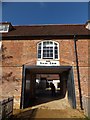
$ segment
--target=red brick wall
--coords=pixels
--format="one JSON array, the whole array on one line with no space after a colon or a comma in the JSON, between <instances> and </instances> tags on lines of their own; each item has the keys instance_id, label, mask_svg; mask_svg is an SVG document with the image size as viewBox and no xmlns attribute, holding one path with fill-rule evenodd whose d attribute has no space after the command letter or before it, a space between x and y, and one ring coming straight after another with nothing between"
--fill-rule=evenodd
<instances>
[{"instance_id":1,"label":"red brick wall","mask_svg":"<svg viewBox=\"0 0 90 120\"><path fill-rule=\"evenodd\" d=\"M3 79L3 83L2 85L4 86L6 80L7 82L7 83L11 82L12 80L12 86L15 86L11 88L10 87L8 94L7 93L7 87L5 88L6 90L6 92L2 94L9 96L12 95L19 97L18 96L20 97L21 88L22 72L22 66L23 64L36 65L37 57L37 43L41 41L42 40L6 40L3 41L3 46L5 50L4 51L3 53L5 58L3 59L2 66L4 66L3 69L3 75L2 73ZM80 40L78 41L77 42L77 47L79 62L80 75L81 85L82 94L85 95L89 94L88 93L88 86L87 88L88 82L88 41L86 40ZM75 66L76 66L75 58L74 47L74 41L72 40L65 40L61 39L63 40L57 40L55 41L59 42L60 60L60 65L69 65L74 67L74 72L75 86L77 98L79 97L78 90L77 74ZM5 75L8 76L8 74L12 76L5 78ZM15 89L16 85L18 90ZM9 88L9 84L8 84L8 88ZM15 101L18 101L18 97L17 100ZM14 91L15 93L14 95ZM78 99L77 100L78 102Z\"/></svg>"},{"instance_id":2,"label":"red brick wall","mask_svg":"<svg viewBox=\"0 0 90 120\"><path fill-rule=\"evenodd\" d=\"M41 41L39 40L14 40L12 41L4 41L3 44L5 48L6 46L6 50L5 52L6 56L11 56L11 58L8 58L4 60L3 65L7 65L11 66L13 65L18 66L22 66L23 64L30 63L32 66L32 64L36 64L37 56L37 43ZM73 65L71 64L75 65L75 59L74 48L74 44L73 40L57 40L55 41L59 42L60 56L60 64L63 65ZM88 41L86 40L81 40L77 41L78 59L79 57L79 66L88 66Z\"/></svg>"},{"instance_id":3,"label":"red brick wall","mask_svg":"<svg viewBox=\"0 0 90 120\"><path fill-rule=\"evenodd\" d=\"M22 67L17 67L13 66L15 67L11 66L13 67L3 67L2 70L2 84L0 84L0 89L2 89L2 93L0 94L0 98L2 98L2 99L14 96L14 107L15 107L19 108L20 104L20 99L21 91L22 77Z\"/></svg>"}]
</instances>

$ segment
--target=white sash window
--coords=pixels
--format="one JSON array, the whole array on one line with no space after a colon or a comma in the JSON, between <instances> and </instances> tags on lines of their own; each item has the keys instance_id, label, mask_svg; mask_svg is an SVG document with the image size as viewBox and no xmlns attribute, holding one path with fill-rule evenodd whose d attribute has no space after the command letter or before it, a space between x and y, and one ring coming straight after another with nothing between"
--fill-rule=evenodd
<instances>
[{"instance_id":1,"label":"white sash window","mask_svg":"<svg viewBox=\"0 0 90 120\"><path fill-rule=\"evenodd\" d=\"M59 44L57 42L48 40L49 41L43 41L39 43L38 44L37 49L38 47L38 59L59 59Z\"/></svg>"}]
</instances>

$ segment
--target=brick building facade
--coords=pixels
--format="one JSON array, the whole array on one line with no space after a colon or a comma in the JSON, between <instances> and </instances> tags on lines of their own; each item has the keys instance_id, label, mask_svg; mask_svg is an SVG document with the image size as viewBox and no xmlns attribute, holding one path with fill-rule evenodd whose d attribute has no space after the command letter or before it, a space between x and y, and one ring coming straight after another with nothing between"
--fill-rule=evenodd
<instances>
[{"instance_id":1,"label":"brick building facade","mask_svg":"<svg viewBox=\"0 0 90 120\"><path fill-rule=\"evenodd\" d=\"M60 79L64 81L64 77L66 77L65 79L69 79L70 74L72 75L70 84L68 81L68 85L72 88L67 90L69 94L72 102L75 98L74 102L77 108L83 107L85 110L85 100L90 97L89 84L89 47L90 34L89 27L89 23L85 24L67 25L48 25L18 26L14 26L10 24L12 23L2 23L2 26L7 25L5 26L9 26L7 32L3 31L2 36L2 46L1 44L2 52L2 65L1 63L2 71L2 93L1 97L5 98L10 96L14 96L14 107L16 108L20 108L20 104L21 104L21 108L24 108L25 100L25 91L25 87L27 79L31 80L31 86L30 90L33 97L35 87L35 83L33 83L33 80L37 78L36 75L39 74L56 74L60 75ZM73 97L71 93L69 93L70 91L74 91L74 98ZM77 57L78 59L76 61L76 53L75 48L77 51ZM69 85L72 84L72 78L73 80L73 86ZM79 69L79 71L77 71L77 66ZM70 69L72 72L74 73L70 73ZM80 87L79 85L78 81L79 83L80 81ZM75 42L76 44L76 49L75 46ZM78 67L77 65L78 62ZM80 90L81 87L81 92Z\"/></svg>"}]
</instances>

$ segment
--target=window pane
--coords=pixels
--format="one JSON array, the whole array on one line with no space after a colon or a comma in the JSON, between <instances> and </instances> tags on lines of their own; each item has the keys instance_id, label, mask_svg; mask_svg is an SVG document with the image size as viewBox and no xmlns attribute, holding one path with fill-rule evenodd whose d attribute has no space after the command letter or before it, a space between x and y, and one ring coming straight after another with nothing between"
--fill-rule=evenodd
<instances>
[{"instance_id":1,"label":"window pane","mask_svg":"<svg viewBox=\"0 0 90 120\"><path fill-rule=\"evenodd\" d=\"M55 42L54 44L55 46L54 47L55 59L58 59L58 46Z\"/></svg>"},{"instance_id":2,"label":"window pane","mask_svg":"<svg viewBox=\"0 0 90 120\"><path fill-rule=\"evenodd\" d=\"M51 43L48 41L47 41L46 45L47 43L47 45Z\"/></svg>"},{"instance_id":3,"label":"window pane","mask_svg":"<svg viewBox=\"0 0 90 120\"><path fill-rule=\"evenodd\" d=\"M38 50L38 54L41 54L41 50Z\"/></svg>"},{"instance_id":4,"label":"window pane","mask_svg":"<svg viewBox=\"0 0 90 120\"><path fill-rule=\"evenodd\" d=\"M41 43L39 43L39 46L41 46Z\"/></svg>"},{"instance_id":5,"label":"window pane","mask_svg":"<svg viewBox=\"0 0 90 120\"><path fill-rule=\"evenodd\" d=\"M54 42L50 42L51 46L53 43Z\"/></svg>"},{"instance_id":6,"label":"window pane","mask_svg":"<svg viewBox=\"0 0 90 120\"><path fill-rule=\"evenodd\" d=\"M50 50L47 50L47 52L48 54Z\"/></svg>"},{"instance_id":7,"label":"window pane","mask_svg":"<svg viewBox=\"0 0 90 120\"><path fill-rule=\"evenodd\" d=\"M49 52L47 55L48 59L49 57Z\"/></svg>"},{"instance_id":8,"label":"window pane","mask_svg":"<svg viewBox=\"0 0 90 120\"><path fill-rule=\"evenodd\" d=\"M53 50L50 50L50 53L53 53Z\"/></svg>"},{"instance_id":9,"label":"window pane","mask_svg":"<svg viewBox=\"0 0 90 120\"><path fill-rule=\"evenodd\" d=\"M43 42L43 46L44 46L48 43L45 42Z\"/></svg>"},{"instance_id":10,"label":"window pane","mask_svg":"<svg viewBox=\"0 0 90 120\"><path fill-rule=\"evenodd\" d=\"M41 46L38 46L38 49L41 49Z\"/></svg>"},{"instance_id":11,"label":"window pane","mask_svg":"<svg viewBox=\"0 0 90 120\"><path fill-rule=\"evenodd\" d=\"M58 49L56 45L55 47L56 51Z\"/></svg>"},{"instance_id":12,"label":"window pane","mask_svg":"<svg viewBox=\"0 0 90 120\"><path fill-rule=\"evenodd\" d=\"M41 58L41 50L38 50L38 58Z\"/></svg>"},{"instance_id":13,"label":"window pane","mask_svg":"<svg viewBox=\"0 0 90 120\"><path fill-rule=\"evenodd\" d=\"M55 55L55 59L58 59L58 55Z\"/></svg>"},{"instance_id":14,"label":"window pane","mask_svg":"<svg viewBox=\"0 0 90 120\"><path fill-rule=\"evenodd\" d=\"M55 44L54 42L55 48L57 46L56 42Z\"/></svg>"},{"instance_id":15,"label":"window pane","mask_svg":"<svg viewBox=\"0 0 90 120\"><path fill-rule=\"evenodd\" d=\"M55 54L58 54L58 52L59 51L55 50Z\"/></svg>"},{"instance_id":16,"label":"window pane","mask_svg":"<svg viewBox=\"0 0 90 120\"><path fill-rule=\"evenodd\" d=\"M54 58L53 57L53 53L50 53L50 57Z\"/></svg>"},{"instance_id":17,"label":"window pane","mask_svg":"<svg viewBox=\"0 0 90 120\"><path fill-rule=\"evenodd\" d=\"M41 58L41 56L42 55L38 54L38 58Z\"/></svg>"},{"instance_id":18,"label":"window pane","mask_svg":"<svg viewBox=\"0 0 90 120\"><path fill-rule=\"evenodd\" d=\"M38 48L38 58L41 58L41 43L39 43Z\"/></svg>"}]
</instances>

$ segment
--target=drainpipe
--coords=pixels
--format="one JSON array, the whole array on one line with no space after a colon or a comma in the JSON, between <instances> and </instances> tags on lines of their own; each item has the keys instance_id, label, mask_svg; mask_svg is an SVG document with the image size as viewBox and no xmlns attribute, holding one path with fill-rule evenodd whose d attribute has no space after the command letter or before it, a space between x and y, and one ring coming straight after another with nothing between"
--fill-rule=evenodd
<instances>
[{"instance_id":1,"label":"drainpipe","mask_svg":"<svg viewBox=\"0 0 90 120\"><path fill-rule=\"evenodd\" d=\"M77 43L77 38L75 34L74 37L74 48L75 52L76 64L77 73L78 83L79 94L80 102L80 106L81 110L83 110L82 99L81 87L80 80L79 68L78 63L78 57L77 50L77 46L76 41Z\"/></svg>"}]
</instances>

